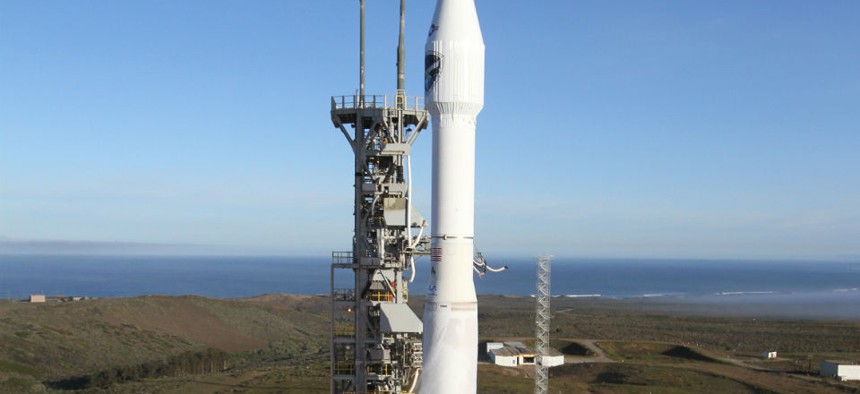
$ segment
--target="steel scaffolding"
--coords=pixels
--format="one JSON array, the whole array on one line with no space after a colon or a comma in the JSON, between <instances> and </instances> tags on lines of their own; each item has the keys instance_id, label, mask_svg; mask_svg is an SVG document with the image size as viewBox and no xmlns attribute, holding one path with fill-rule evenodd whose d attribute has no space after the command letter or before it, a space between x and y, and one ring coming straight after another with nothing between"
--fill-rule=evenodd
<instances>
[{"instance_id":1,"label":"steel scaffolding","mask_svg":"<svg viewBox=\"0 0 860 394\"><path fill-rule=\"evenodd\" d=\"M412 204L410 176L410 155L412 144L427 125L428 117L421 97L405 97L403 89L403 26L405 3L401 0L400 43L398 51L397 93L393 96L364 94L364 0L361 0L360 43L360 89L358 95L336 96L331 98L331 120L347 139L354 155L354 234L351 251L332 252L330 289L331 299L331 392L336 394L357 393L407 393L415 386L422 363L422 328L420 320L408 306L408 278L404 278L404 271L414 274L414 256L429 253L429 237L421 235L426 223ZM336 278L342 275L353 275L352 288L336 288Z\"/></svg>"}]
</instances>

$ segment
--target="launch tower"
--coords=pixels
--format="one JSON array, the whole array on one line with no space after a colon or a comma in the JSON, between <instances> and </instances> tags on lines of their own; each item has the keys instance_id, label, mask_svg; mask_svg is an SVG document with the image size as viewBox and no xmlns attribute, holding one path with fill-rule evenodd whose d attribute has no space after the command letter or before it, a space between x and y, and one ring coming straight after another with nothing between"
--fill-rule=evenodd
<instances>
[{"instance_id":1,"label":"launch tower","mask_svg":"<svg viewBox=\"0 0 860 394\"><path fill-rule=\"evenodd\" d=\"M404 273L414 277L414 255L429 254L429 237L422 235L426 222L412 205L410 147L429 122L421 97L406 97L404 90L404 22L405 0L400 2L400 30L397 60L397 90L394 96L366 95L364 89L364 27L365 1L360 0L360 87L357 95L331 97L331 120L347 139L354 155L354 234L351 251L332 252L331 268L331 392L336 394L351 393L407 393L413 391L423 361L422 342L423 325L407 304L409 279ZM335 288L335 277L344 273L354 275L354 286L350 288Z\"/></svg>"}]
</instances>

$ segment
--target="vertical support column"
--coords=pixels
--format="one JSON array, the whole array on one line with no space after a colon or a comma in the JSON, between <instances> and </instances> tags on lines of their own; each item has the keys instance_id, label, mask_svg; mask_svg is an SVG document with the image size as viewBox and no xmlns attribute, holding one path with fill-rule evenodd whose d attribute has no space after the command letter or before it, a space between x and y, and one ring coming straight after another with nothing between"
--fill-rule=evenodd
<instances>
[{"instance_id":1,"label":"vertical support column","mask_svg":"<svg viewBox=\"0 0 860 394\"><path fill-rule=\"evenodd\" d=\"M369 281L367 268L362 266L362 259L367 256L367 234L369 229L365 220L363 211L364 203L363 185L366 174L366 162L367 132L362 125L365 114L362 104L364 100L362 94L356 114L355 134L354 191L354 226L353 249L353 263L355 275L354 289L355 293L354 320L354 375L357 391L366 390L367 358L366 343L368 304L364 299L363 291ZM362 22L364 0L362 0Z\"/></svg>"}]
</instances>

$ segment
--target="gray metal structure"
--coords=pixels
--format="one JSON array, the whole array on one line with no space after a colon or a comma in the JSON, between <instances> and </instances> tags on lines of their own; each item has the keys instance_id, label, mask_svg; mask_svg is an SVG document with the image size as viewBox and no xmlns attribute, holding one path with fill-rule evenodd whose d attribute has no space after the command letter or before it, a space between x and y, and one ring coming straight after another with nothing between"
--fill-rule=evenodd
<instances>
[{"instance_id":1,"label":"gray metal structure","mask_svg":"<svg viewBox=\"0 0 860 394\"><path fill-rule=\"evenodd\" d=\"M551 318L550 307L551 256L538 256L537 272L536 317L535 323L536 325L536 336L535 347L536 353L535 367L536 369L534 394L547 394L549 389L549 384L548 367L543 364L543 357L549 354L550 330L550 322Z\"/></svg>"},{"instance_id":2,"label":"gray metal structure","mask_svg":"<svg viewBox=\"0 0 860 394\"><path fill-rule=\"evenodd\" d=\"M394 96L364 95L364 0L361 0L360 45L360 90L358 95L331 97L331 120L347 139L354 153L354 233L352 251L332 252L331 271L331 393L404 393L413 390L422 364L422 326L420 320L407 305L408 289L404 271L413 270L413 255L429 254L429 238L420 234L426 223L412 206L410 192L409 156L413 142L428 124L428 114L423 108L423 98L406 96L403 89L404 61L403 37L405 0L401 0L400 33L397 61L397 92ZM345 289L335 288L335 276L354 274L354 287ZM413 229L417 229L418 235L413 237Z\"/></svg>"}]
</instances>

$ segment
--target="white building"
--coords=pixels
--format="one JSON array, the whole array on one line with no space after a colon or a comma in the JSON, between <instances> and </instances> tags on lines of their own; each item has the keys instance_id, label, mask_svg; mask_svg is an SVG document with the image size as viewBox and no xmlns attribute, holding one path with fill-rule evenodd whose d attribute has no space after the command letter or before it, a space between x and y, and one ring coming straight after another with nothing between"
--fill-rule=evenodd
<instances>
[{"instance_id":1,"label":"white building","mask_svg":"<svg viewBox=\"0 0 860 394\"><path fill-rule=\"evenodd\" d=\"M29 300L30 303L45 303L46 301L46 296L44 295L30 295Z\"/></svg>"},{"instance_id":2,"label":"white building","mask_svg":"<svg viewBox=\"0 0 860 394\"><path fill-rule=\"evenodd\" d=\"M776 359L777 357L777 352L775 351L771 351L769 352L764 352L761 354L762 358L767 359Z\"/></svg>"},{"instance_id":3,"label":"white building","mask_svg":"<svg viewBox=\"0 0 860 394\"><path fill-rule=\"evenodd\" d=\"M497 365L512 367L524 365L535 365L537 357L537 353L520 342L507 342L503 343L497 342L488 342L487 349L489 359ZM564 355L553 349L549 349L550 355L543 357L544 366L551 367L564 364Z\"/></svg>"},{"instance_id":4,"label":"white building","mask_svg":"<svg viewBox=\"0 0 860 394\"><path fill-rule=\"evenodd\" d=\"M564 364L564 355L550 348L549 355L543 357L543 363L548 367L560 366Z\"/></svg>"},{"instance_id":5,"label":"white building","mask_svg":"<svg viewBox=\"0 0 860 394\"><path fill-rule=\"evenodd\" d=\"M860 380L860 364L843 361L830 361L826 360L821 362L820 367L820 375L834 377L841 381L854 380Z\"/></svg>"}]
</instances>

